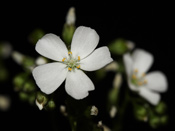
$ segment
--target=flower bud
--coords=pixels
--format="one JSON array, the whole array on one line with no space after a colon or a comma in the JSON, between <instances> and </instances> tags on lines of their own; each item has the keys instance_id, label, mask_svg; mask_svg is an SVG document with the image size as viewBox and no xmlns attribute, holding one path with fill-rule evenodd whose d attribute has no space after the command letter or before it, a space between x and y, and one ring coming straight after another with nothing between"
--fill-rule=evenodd
<instances>
[{"instance_id":1,"label":"flower bud","mask_svg":"<svg viewBox=\"0 0 175 131\"><path fill-rule=\"evenodd\" d=\"M22 89L24 84L26 80L28 75L25 73L20 73L22 74L18 74L18 75L14 77L13 81L14 87L15 85L15 90L18 91Z\"/></svg>"},{"instance_id":2,"label":"flower bud","mask_svg":"<svg viewBox=\"0 0 175 131\"><path fill-rule=\"evenodd\" d=\"M51 110L55 109L56 105L54 101L53 100L49 100L51 101L48 101L47 108Z\"/></svg>"},{"instance_id":3,"label":"flower bud","mask_svg":"<svg viewBox=\"0 0 175 131\"><path fill-rule=\"evenodd\" d=\"M20 65L21 65L25 56L19 52L15 51L12 52L12 57L15 62Z\"/></svg>"},{"instance_id":4,"label":"flower bud","mask_svg":"<svg viewBox=\"0 0 175 131\"><path fill-rule=\"evenodd\" d=\"M67 116L68 115L66 111L66 106L64 105L60 105L60 112L65 116Z\"/></svg>"},{"instance_id":5,"label":"flower bud","mask_svg":"<svg viewBox=\"0 0 175 131\"><path fill-rule=\"evenodd\" d=\"M160 122L161 124L160 119L158 116L153 116L151 117L150 118L149 123L152 128L158 128L156 127L160 126Z\"/></svg>"},{"instance_id":6,"label":"flower bud","mask_svg":"<svg viewBox=\"0 0 175 131\"><path fill-rule=\"evenodd\" d=\"M36 44L39 39L43 37L45 33L44 32L42 29L34 29L36 30L32 31L28 38L29 40L32 44Z\"/></svg>"},{"instance_id":7,"label":"flower bud","mask_svg":"<svg viewBox=\"0 0 175 131\"><path fill-rule=\"evenodd\" d=\"M159 114L161 114L165 113L166 109L166 104L164 102L160 102L155 108L155 111Z\"/></svg>"},{"instance_id":8,"label":"flower bud","mask_svg":"<svg viewBox=\"0 0 175 131\"><path fill-rule=\"evenodd\" d=\"M31 81L28 81L24 83L23 91L26 92L31 92L35 90L36 88L35 84Z\"/></svg>"},{"instance_id":9,"label":"flower bud","mask_svg":"<svg viewBox=\"0 0 175 131\"><path fill-rule=\"evenodd\" d=\"M115 105L118 99L119 94L118 96L119 92L119 88L113 88L109 91L108 96L108 100L111 105Z\"/></svg>"},{"instance_id":10,"label":"flower bud","mask_svg":"<svg viewBox=\"0 0 175 131\"><path fill-rule=\"evenodd\" d=\"M116 72L118 70L119 66L117 62L115 61L112 62L105 67L104 69L107 71L112 71Z\"/></svg>"},{"instance_id":11,"label":"flower bud","mask_svg":"<svg viewBox=\"0 0 175 131\"><path fill-rule=\"evenodd\" d=\"M29 97L27 93L23 92L20 92L19 94L19 98L23 101L27 101Z\"/></svg>"},{"instance_id":12,"label":"flower bud","mask_svg":"<svg viewBox=\"0 0 175 131\"><path fill-rule=\"evenodd\" d=\"M39 109L42 110L44 106L45 106L48 101L47 96L44 94L40 92L38 92L36 97L36 101L35 102Z\"/></svg>"},{"instance_id":13,"label":"flower bud","mask_svg":"<svg viewBox=\"0 0 175 131\"><path fill-rule=\"evenodd\" d=\"M165 125L166 124L168 123L168 116L166 115L164 115L160 117L160 120L161 124Z\"/></svg>"},{"instance_id":14,"label":"flower bud","mask_svg":"<svg viewBox=\"0 0 175 131\"><path fill-rule=\"evenodd\" d=\"M135 116L138 120L145 121L145 123L148 119L148 113L146 107L139 105L135 105L134 112Z\"/></svg>"},{"instance_id":15,"label":"flower bud","mask_svg":"<svg viewBox=\"0 0 175 131\"><path fill-rule=\"evenodd\" d=\"M5 111L7 111L9 109L11 101L9 97L4 95L0 95L0 110Z\"/></svg>"},{"instance_id":16,"label":"flower bud","mask_svg":"<svg viewBox=\"0 0 175 131\"><path fill-rule=\"evenodd\" d=\"M66 18L66 24L69 25L75 25L76 17L75 12L75 8L73 7L71 7L68 11Z\"/></svg>"},{"instance_id":17,"label":"flower bud","mask_svg":"<svg viewBox=\"0 0 175 131\"><path fill-rule=\"evenodd\" d=\"M114 78L113 83L113 88L120 88L120 87L122 83L122 75L119 73L117 73Z\"/></svg>"},{"instance_id":18,"label":"flower bud","mask_svg":"<svg viewBox=\"0 0 175 131\"><path fill-rule=\"evenodd\" d=\"M110 45L109 43L109 48L110 52L116 55L122 55L128 51L129 49L127 43L127 41L123 39L118 39L114 40Z\"/></svg>"},{"instance_id":19,"label":"flower bud","mask_svg":"<svg viewBox=\"0 0 175 131\"><path fill-rule=\"evenodd\" d=\"M111 118L114 118L116 115L117 111L117 107L116 106L112 106L109 113Z\"/></svg>"},{"instance_id":20,"label":"flower bud","mask_svg":"<svg viewBox=\"0 0 175 131\"><path fill-rule=\"evenodd\" d=\"M74 32L76 27L73 25L69 25L65 24L63 28L62 36L63 40L68 47L71 43Z\"/></svg>"},{"instance_id":21,"label":"flower bud","mask_svg":"<svg viewBox=\"0 0 175 131\"><path fill-rule=\"evenodd\" d=\"M38 65L42 65L47 63L49 61L47 59L41 56L40 56L35 60L35 64Z\"/></svg>"}]
</instances>

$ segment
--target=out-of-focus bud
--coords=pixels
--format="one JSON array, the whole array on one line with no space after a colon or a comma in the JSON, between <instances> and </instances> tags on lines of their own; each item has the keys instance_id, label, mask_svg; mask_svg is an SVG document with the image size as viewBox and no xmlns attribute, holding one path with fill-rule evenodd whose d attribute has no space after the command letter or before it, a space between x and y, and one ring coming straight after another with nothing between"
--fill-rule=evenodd
<instances>
[{"instance_id":1,"label":"out-of-focus bud","mask_svg":"<svg viewBox=\"0 0 175 131\"><path fill-rule=\"evenodd\" d=\"M66 23L65 23L63 28L62 37L64 41L67 45L68 46L70 46L74 32L76 28L75 25L76 18L75 13L75 8L73 7L71 7L68 12L66 18Z\"/></svg>"},{"instance_id":2,"label":"out-of-focus bud","mask_svg":"<svg viewBox=\"0 0 175 131\"><path fill-rule=\"evenodd\" d=\"M155 111L159 114L164 114L166 110L166 108L167 108L165 103L164 102L160 102L155 108Z\"/></svg>"},{"instance_id":3,"label":"out-of-focus bud","mask_svg":"<svg viewBox=\"0 0 175 131\"><path fill-rule=\"evenodd\" d=\"M119 73L117 73L114 78L113 83L113 88L120 88L122 83L122 75Z\"/></svg>"},{"instance_id":4,"label":"out-of-focus bud","mask_svg":"<svg viewBox=\"0 0 175 131\"><path fill-rule=\"evenodd\" d=\"M150 116L149 123L152 128L156 128L160 126L161 122L159 117L157 116L152 116L151 118Z\"/></svg>"},{"instance_id":5,"label":"out-of-focus bud","mask_svg":"<svg viewBox=\"0 0 175 131\"><path fill-rule=\"evenodd\" d=\"M40 56L35 60L35 64L38 65L42 65L47 63L49 61L47 59L41 56Z\"/></svg>"},{"instance_id":6,"label":"out-of-focus bud","mask_svg":"<svg viewBox=\"0 0 175 131\"><path fill-rule=\"evenodd\" d=\"M117 111L117 107L116 106L112 106L109 113L110 117L113 118L116 116Z\"/></svg>"},{"instance_id":7,"label":"out-of-focus bud","mask_svg":"<svg viewBox=\"0 0 175 131\"><path fill-rule=\"evenodd\" d=\"M27 57L24 58L22 64L24 68L30 71L32 71L35 65L35 60L32 58L27 56Z\"/></svg>"},{"instance_id":8,"label":"out-of-focus bud","mask_svg":"<svg viewBox=\"0 0 175 131\"><path fill-rule=\"evenodd\" d=\"M141 105L135 105L134 112L136 118L141 121L147 122L148 120L148 113L146 107Z\"/></svg>"},{"instance_id":9,"label":"out-of-focus bud","mask_svg":"<svg viewBox=\"0 0 175 131\"><path fill-rule=\"evenodd\" d=\"M123 39L117 39L115 40L111 43L109 45L109 49L112 54L117 55L122 55L128 51L132 50L130 49L134 47L134 43L133 45L132 43L127 41Z\"/></svg>"},{"instance_id":10,"label":"out-of-focus bud","mask_svg":"<svg viewBox=\"0 0 175 131\"><path fill-rule=\"evenodd\" d=\"M42 110L44 106L45 106L48 101L47 96L44 94L40 92L38 92L36 98L36 102L35 100L36 104L40 110Z\"/></svg>"},{"instance_id":11,"label":"out-of-focus bud","mask_svg":"<svg viewBox=\"0 0 175 131\"><path fill-rule=\"evenodd\" d=\"M66 24L69 25L75 25L76 17L75 12L75 8L73 7L71 7L68 11L66 18Z\"/></svg>"},{"instance_id":12,"label":"out-of-focus bud","mask_svg":"<svg viewBox=\"0 0 175 131\"><path fill-rule=\"evenodd\" d=\"M18 75L14 77L13 82L15 89L15 91L18 91L22 89L26 80L28 76L28 74L24 73L20 73L22 74L18 74Z\"/></svg>"},{"instance_id":13,"label":"out-of-focus bud","mask_svg":"<svg viewBox=\"0 0 175 131\"><path fill-rule=\"evenodd\" d=\"M98 108L96 106L92 106L90 111L91 111L90 115L92 115L97 116L98 114Z\"/></svg>"},{"instance_id":14,"label":"out-of-focus bud","mask_svg":"<svg viewBox=\"0 0 175 131\"><path fill-rule=\"evenodd\" d=\"M60 112L65 116L67 116L68 115L66 111L66 106L64 105L60 105Z\"/></svg>"},{"instance_id":15,"label":"out-of-focus bud","mask_svg":"<svg viewBox=\"0 0 175 131\"><path fill-rule=\"evenodd\" d=\"M166 115L164 115L160 117L160 120L161 124L165 125L166 124L168 123L168 116Z\"/></svg>"},{"instance_id":16,"label":"out-of-focus bud","mask_svg":"<svg viewBox=\"0 0 175 131\"><path fill-rule=\"evenodd\" d=\"M26 81L24 84L23 91L26 92L31 92L35 90L36 88L36 87L33 81L29 80L30 81Z\"/></svg>"},{"instance_id":17,"label":"out-of-focus bud","mask_svg":"<svg viewBox=\"0 0 175 131\"><path fill-rule=\"evenodd\" d=\"M45 33L44 32L42 29L35 29L34 31L30 33L28 38L29 40L32 44L36 44L39 39L43 37Z\"/></svg>"},{"instance_id":18,"label":"out-of-focus bud","mask_svg":"<svg viewBox=\"0 0 175 131\"><path fill-rule=\"evenodd\" d=\"M0 57L5 58L7 58L11 55L12 51L12 47L10 43L8 42L0 42Z\"/></svg>"},{"instance_id":19,"label":"out-of-focus bud","mask_svg":"<svg viewBox=\"0 0 175 131\"><path fill-rule=\"evenodd\" d=\"M0 95L0 110L3 111L7 111L9 109L11 102L10 98L9 97L4 95Z\"/></svg>"},{"instance_id":20,"label":"out-of-focus bud","mask_svg":"<svg viewBox=\"0 0 175 131\"><path fill-rule=\"evenodd\" d=\"M104 68L106 72L107 71L112 71L116 72L118 70L119 66L117 62L115 61L113 61L113 62L109 64Z\"/></svg>"},{"instance_id":21,"label":"out-of-focus bud","mask_svg":"<svg viewBox=\"0 0 175 131\"><path fill-rule=\"evenodd\" d=\"M21 91L20 93L19 91L19 98L23 101L27 101L29 97L30 96L26 93Z\"/></svg>"},{"instance_id":22,"label":"out-of-focus bud","mask_svg":"<svg viewBox=\"0 0 175 131\"><path fill-rule=\"evenodd\" d=\"M53 110L54 108L55 110L56 105L54 101L53 100L49 100L51 101L48 101L47 105L47 109Z\"/></svg>"},{"instance_id":23,"label":"out-of-focus bud","mask_svg":"<svg viewBox=\"0 0 175 131\"><path fill-rule=\"evenodd\" d=\"M20 65L21 65L23 61L25 56L22 54L16 51L13 51L12 53L12 57L15 62Z\"/></svg>"},{"instance_id":24,"label":"out-of-focus bud","mask_svg":"<svg viewBox=\"0 0 175 131\"><path fill-rule=\"evenodd\" d=\"M7 80L9 76L9 73L7 69L2 65L0 65L0 82Z\"/></svg>"}]
</instances>

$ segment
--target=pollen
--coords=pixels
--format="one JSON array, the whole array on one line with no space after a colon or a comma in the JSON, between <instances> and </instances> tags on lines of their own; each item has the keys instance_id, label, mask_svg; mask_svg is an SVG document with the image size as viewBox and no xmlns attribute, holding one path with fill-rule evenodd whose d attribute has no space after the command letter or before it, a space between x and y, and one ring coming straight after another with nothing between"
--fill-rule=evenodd
<instances>
[{"instance_id":1,"label":"pollen","mask_svg":"<svg viewBox=\"0 0 175 131\"><path fill-rule=\"evenodd\" d=\"M78 61L80 61L80 56L78 56Z\"/></svg>"},{"instance_id":2,"label":"pollen","mask_svg":"<svg viewBox=\"0 0 175 131\"><path fill-rule=\"evenodd\" d=\"M63 58L62 61L63 62L67 59L65 58Z\"/></svg>"},{"instance_id":3,"label":"pollen","mask_svg":"<svg viewBox=\"0 0 175 131\"><path fill-rule=\"evenodd\" d=\"M68 55L72 55L72 52L68 52Z\"/></svg>"},{"instance_id":4,"label":"pollen","mask_svg":"<svg viewBox=\"0 0 175 131\"><path fill-rule=\"evenodd\" d=\"M73 69L69 67L68 70L71 71Z\"/></svg>"},{"instance_id":5,"label":"pollen","mask_svg":"<svg viewBox=\"0 0 175 131\"><path fill-rule=\"evenodd\" d=\"M78 65L77 67L79 70L80 66L80 65Z\"/></svg>"},{"instance_id":6,"label":"pollen","mask_svg":"<svg viewBox=\"0 0 175 131\"><path fill-rule=\"evenodd\" d=\"M132 77L132 79L137 79L136 75L133 74Z\"/></svg>"},{"instance_id":7,"label":"pollen","mask_svg":"<svg viewBox=\"0 0 175 131\"><path fill-rule=\"evenodd\" d=\"M138 69L136 69L135 68L134 73L138 73Z\"/></svg>"}]
</instances>

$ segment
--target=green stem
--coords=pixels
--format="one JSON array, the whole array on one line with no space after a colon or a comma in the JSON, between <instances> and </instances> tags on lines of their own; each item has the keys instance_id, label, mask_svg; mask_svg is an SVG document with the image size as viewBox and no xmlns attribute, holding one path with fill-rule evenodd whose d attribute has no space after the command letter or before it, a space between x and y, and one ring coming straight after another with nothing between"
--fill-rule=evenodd
<instances>
[{"instance_id":1,"label":"green stem","mask_svg":"<svg viewBox=\"0 0 175 131\"><path fill-rule=\"evenodd\" d=\"M125 92L125 96L123 102L123 103L119 109L117 116L117 119L114 124L113 130L118 131L122 131L123 127L123 122L124 124L123 120L124 122L124 117L126 110L127 107L129 102L129 91L127 88Z\"/></svg>"}]
</instances>

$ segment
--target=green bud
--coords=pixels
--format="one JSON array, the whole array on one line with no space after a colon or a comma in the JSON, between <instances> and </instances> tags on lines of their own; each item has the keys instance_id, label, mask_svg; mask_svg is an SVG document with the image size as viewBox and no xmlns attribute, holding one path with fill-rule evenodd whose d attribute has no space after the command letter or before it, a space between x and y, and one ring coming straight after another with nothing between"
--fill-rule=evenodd
<instances>
[{"instance_id":1,"label":"green bud","mask_svg":"<svg viewBox=\"0 0 175 131\"><path fill-rule=\"evenodd\" d=\"M31 33L28 38L29 38L29 40L32 44L36 44L39 39L43 37L45 33L44 32L42 29L36 29L32 32Z\"/></svg>"},{"instance_id":2,"label":"green bud","mask_svg":"<svg viewBox=\"0 0 175 131\"><path fill-rule=\"evenodd\" d=\"M127 52L128 50L128 48L126 40L122 39L117 39L115 40L111 43L110 43L108 47L109 47L110 52L116 55L121 55Z\"/></svg>"},{"instance_id":3,"label":"green bud","mask_svg":"<svg viewBox=\"0 0 175 131\"><path fill-rule=\"evenodd\" d=\"M13 85L14 83L15 88L17 91L22 89L25 82L27 78L27 74L23 73L19 74L16 76L15 77L13 80Z\"/></svg>"},{"instance_id":4,"label":"green bud","mask_svg":"<svg viewBox=\"0 0 175 131\"><path fill-rule=\"evenodd\" d=\"M30 69L31 66L32 68L35 64L35 60L33 58L29 57L24 57L23 62L22 60L22 64L25 68Z\"/></svg>"},{"instance_id":5,"label":"green bud","mask_svg":"<svg viewBox=\"0 0 175 131\"><path fill-rule=\"evenodd\" d=\"M165 113L166 109L167 108L165 103L164 102L160 102L155 108L156 113L161 114Z\"/></svg>"},{"instance_id":6,"label":"green bud","mask_svg":"<svg viewBox=\"0 0 175 131\"><path fill-rule=\"evenodd\" d=\"M27 101L29 97L28 98L28 94L24 92L20 92L19 95L20 99L23 101Z\"/></svg>"},{"instance_id":7,"label":"green bud","mask_svg":"<svg viewBox=\"0 0 175 131\"><path fill-rule=\"evenodd\" d=\"M62 37L67 46L69 46L71 43L74 32L76 28L74 25L71 25L65 24L63 28Z\"/></svg>"},{"instance_id":8,"label":"green bud","mask_svg":"<svg viewBox=\"0 0 175 131\"><path fill-rule=\"evenodd\" d=\"M24 92L31 92L35 90L36 88L35 84L33 83L35 82L30 81L26 81L28 82L25 82L23 89Z\"/></svg>"},{"instance_id":9,"label":"green bud","mask_svg":"<svg viewBox=\"0 0 175 131\"><path fill-rule=\"evenodd\" d=\"M152 128L158 128L156 127L160 126L160 118L157 116L153 116L151 117L150 118L149 123Z\"/></svg>"},{"instance_id":10,"label":"green bud","mask_svg":"<svg viewBox=\"0 0 175 131\"><path fill-rule=\"evenodd\" d=\"M56 105L54 101L52 100L50 100L47 105L48 108L52 110L55 109Z\"/></svg>"},{"instance_id":11,"label":"green bud","mask_svg":"<svg viewBox=\"0 0 175 131\"><path fill-rule=\"evenodd\" d=\"M104 78L106 74L106 71L103 69L99 69L101 70L98 70L95 72L96 76L97 79L100 80Z\"/></svg>"},{"instance_id":12,"label":"green bud","mask_svg":"<svg viewBox=\"0 0 175 131\"><path fill-rule=\"evenodd\" d=\"M143 106L139 105L135 105L134 111L135 117L139 120L143 121L147 121L148 118L147 113L147 109Z\"/></svg>"},{"instance_id":13,"label":"green bud","mask_svg":"<svg viewBox=\"0 0 175 131\"><path fill-rule=\"evenodd\" d=\"M160 122L164 125L168 123L168 116L166 115L160 117Z\"/></svg>"},{"instance_id":14,"label":"green bud","mask_svg":"<svg viewBox=\"0 0 175 131\"><path fill-rule=\"evenodd\" d=\"M48 100L46 95L40 92L38 93L37 94L37 98L36 96L37 101L41 104L41 102L44 106L46 104Z\"/></svg>"}]
</instances>

